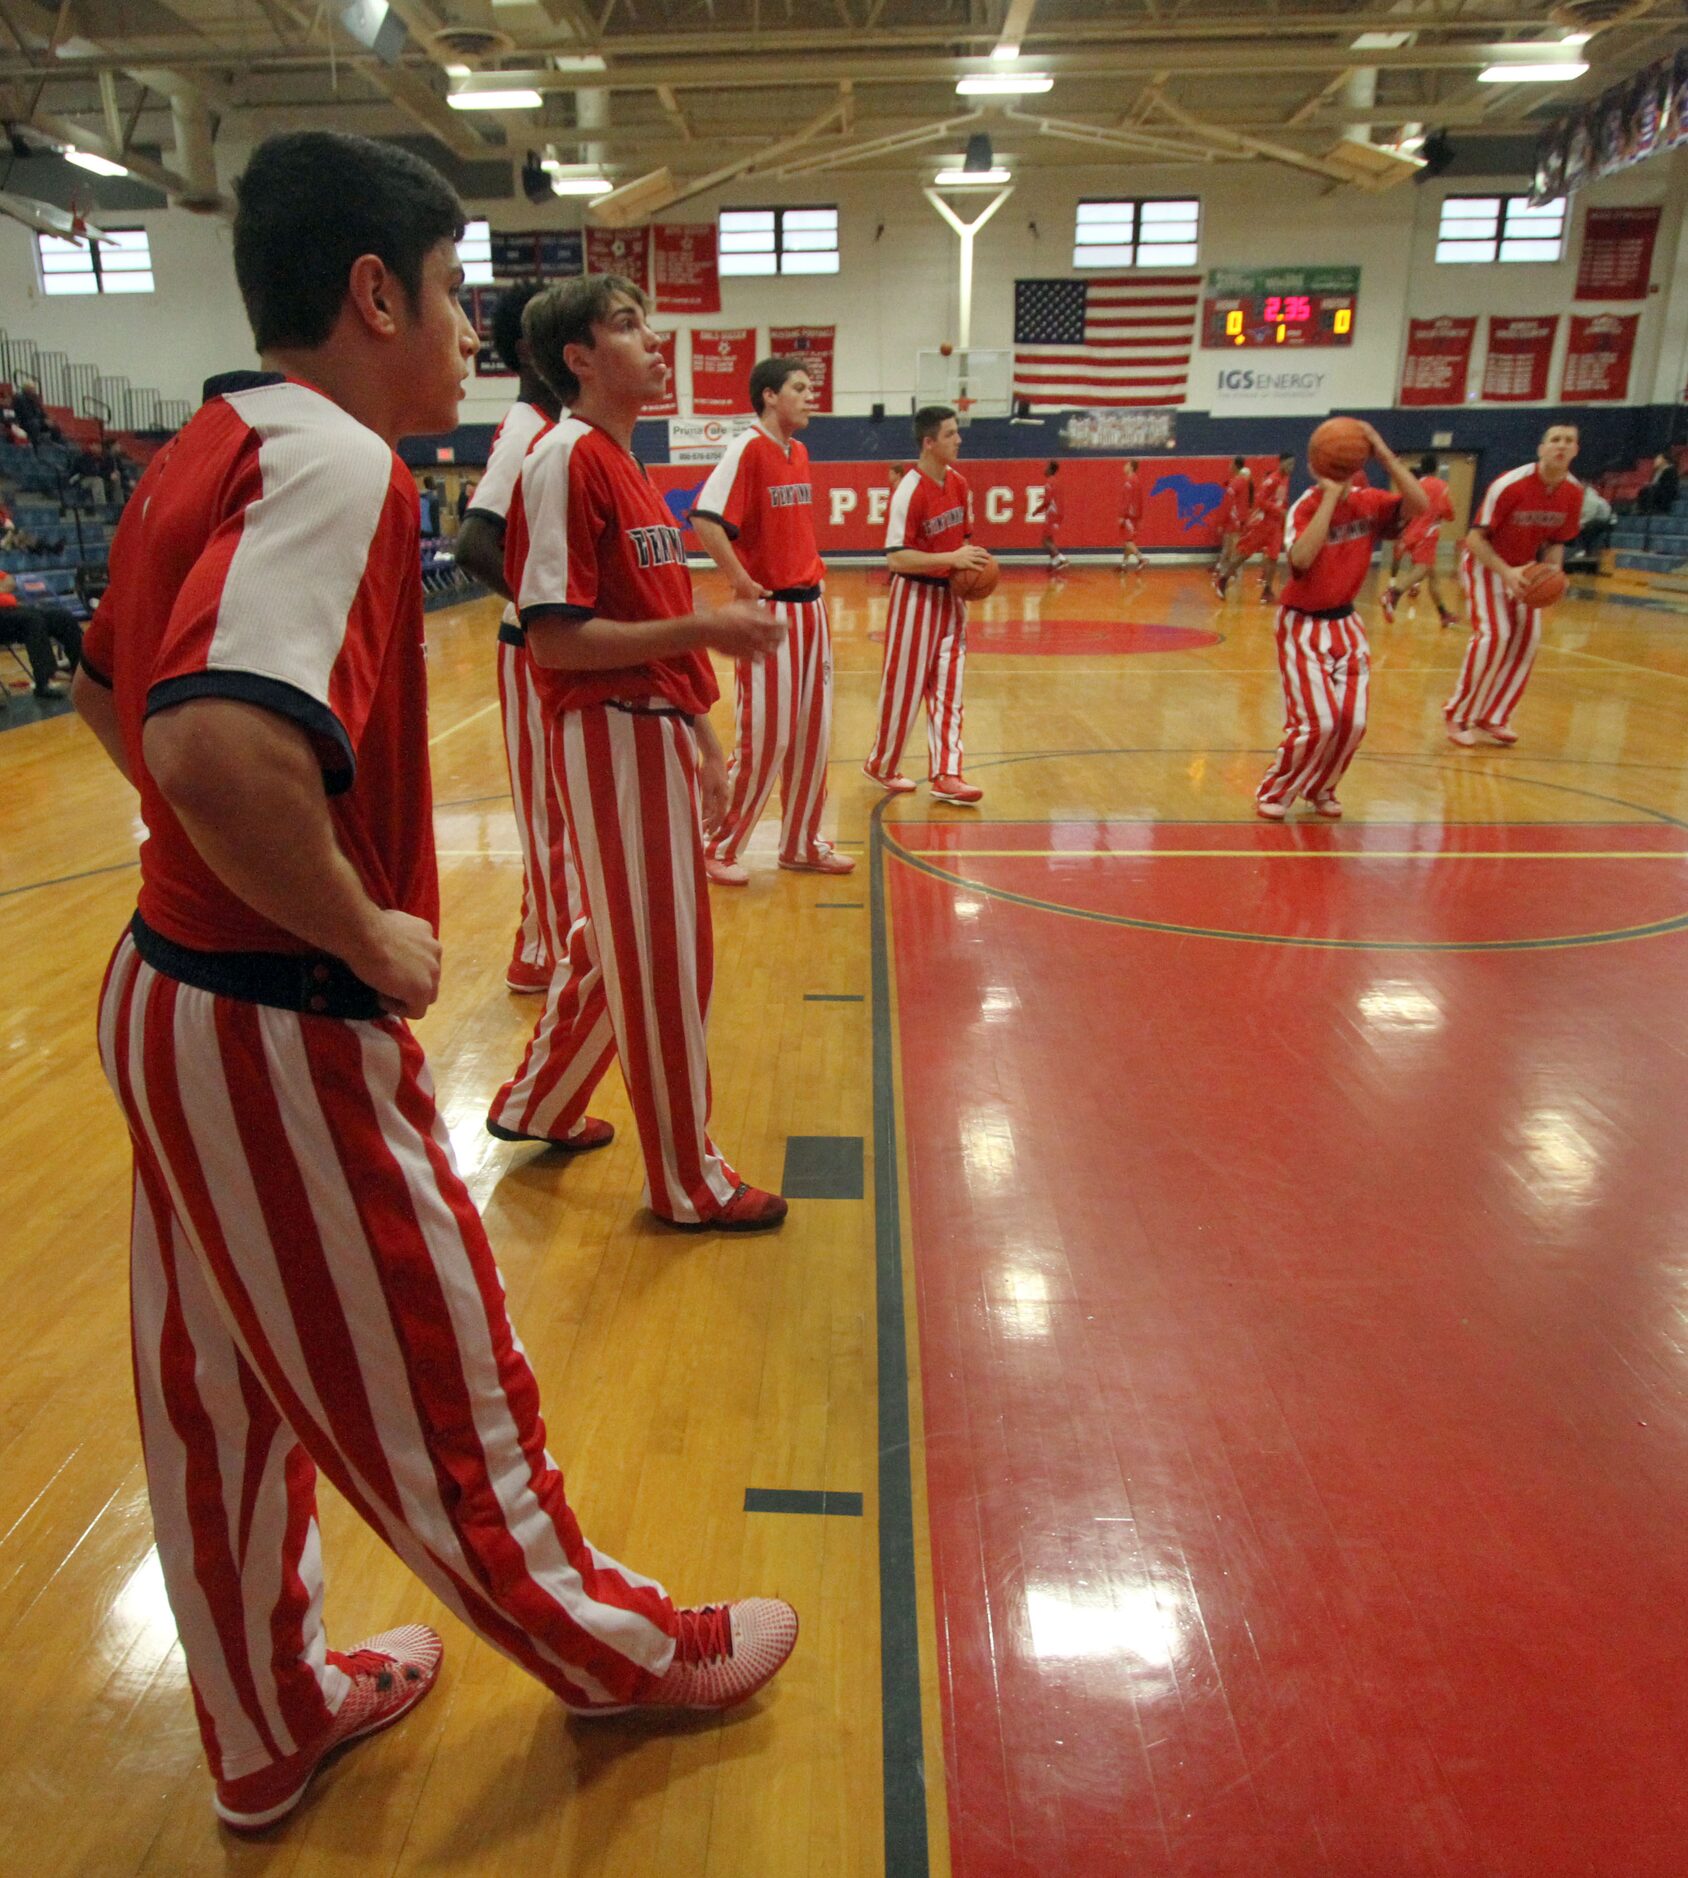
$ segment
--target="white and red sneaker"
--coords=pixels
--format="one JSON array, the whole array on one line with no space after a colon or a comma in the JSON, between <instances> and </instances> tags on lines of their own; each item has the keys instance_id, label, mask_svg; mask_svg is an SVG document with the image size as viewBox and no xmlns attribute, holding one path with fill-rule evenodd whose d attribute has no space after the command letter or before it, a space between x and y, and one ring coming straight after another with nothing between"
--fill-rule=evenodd
<instances>
[{"instance_id":1,"label":"white and red sneaker","mask_svg":"<svg viewBox=\"0 0 1688 1878\"><path fill-rule=\"evenodd\" d=\"M780 867L796 871L809 871L827 875L846 875L854 871L855 863L854 858L840 854L828 844L820 844L812 856L803 860L787 860L782 858L778 863Z\"/></svg>"},{"instance_id":2,"label":"white and red sneaker","mask_svg":"<svg viewBox=\"0 0 1688 1878\"><path fill-rule=\"evenodd\" d=\"M1257 800L1255 810L1257 816L1268 821L1281 822L1286 818L1287 806L1281 802Z\"/></svg>"},{"instance_id":3,"label":"white and red sneaker","mask_svg":"<svg viewBox=\"0 0 1688 1878\"><path fill-rule=\"evenodd\" d=\"M1334 794L1312 798L1312 807L1317 815L1328 820L1341 820L1343 813L1342 805Z\"/></svg>"},{"instance_id":4,"label":"white and red sneaker","mask_svg":"<svg viewBox=\"0 0 1688 1878\"><path fill-rule=\"evenodd\" d=\"M296 1808L316 1770L338 1749L397 1722L424 1698L437 1680L444 1645L434 1630L422 1625L408 1625L373 1636L349 1652L327 1651L327 1660L345 1673L352 1683L326 1734L317 1743L256 1772L217 1783L213 1804L220 1821L238 1831L257 1831L275 1823Z\"/></svg>"},{"instance_id":5,"label":"white and red sneaker","mask_svg":"<svg viewBox=\"0 0 1688 1878\"><path fill-rule=\"evenodd\" d=\"M659 1213L654 1216L678 1230L696 1233L717 1231L736 1232L754 1232L774 1229L784 1221L789 1210L788 1203L783 1196L741 1182L731 1199L715 1214L706 1219L694 1221L675 1220Z\"/></svg>"},{"instance_id":6,"label":"white and red sneaker","mask_svg":"<svg viewBox=\"0 0 1688 1878\"><path fill-rule=\"evenodd\" d=\"M488 1133L498 1140L509 1142L534 1142L572 1154L584 1153L610 1145L616 1133L612 1124L600 1118L585 1116L570 1135L557 1137L522 1132L504 1127L489 1117L485 1124Z\"/></svg>"},{"instance_id":7,"label":"white and red sneaker","mask_svg":"<svg viewBox=\"0 0 1688 1878\"><path fill-rule=\"evenodd\" d=\"M1395 621L1398 596L1392 584L1386 584L1379 593L1379 605L1385 621L1391 625Z\"/></svg>"},{"instance_id":8,"label":"white and red sneaker","mask_svg":"<svg viewBox=\"0 0 1688 1878\"><path fill-rule=\"evenodd\" d=\"M887 777L879 777L864 764L862 773L888 793L897 794L913 792L917 786L913 780L905 775L897 773Z\"/></svg>"},{"instance_id":9,"label":"white and red sneaker","mask_svg":"<svg viewBox=\"0 0 1688 1878\"><path fill-rule=\"evenodd\" d=\"M675 1653L669 1669L639 1701L618 1707L576 1710L572 1713L584 1719L627 1713L634 1709L722 1710L743 1702L763 1688L787 1661L796 1643L799 1625L796 1611L781 1599L751 1598L724 1604L680 1609Z\"/></svg>"},{"instance_id":10,"label":"white and red sneaker","mask_svg":"<svg viewBox=\"0 0 1688 1878\"><path fill-rule=\"evenodd\" d=\"M972 805L981 800L984 792L979 786L968 783L960 774L944 774L932 778L930 788L934 799L961 805Z\"/></svg>"},{"instance_id":11,"label":"white and red sneaker","mask_svg":"<svg viewBox=\"0 0 1688 1878\"><path fill-rule=\"evenodd\" d=\"M1217 566L1209 570L1210 583L1218 599L1222 602L1227 598L1228 580L1220 576Z\"/></svg>"},{"instance_id":12,"label":"white and red sneaker","mask_svg":"<svg viewBox=\"0 0 1688 1878\"><path fill-rule=\"evenodd\" d=\"M1450 724L1447 734L1449 741L1462 748L1473 748L1478 744L1479 738L1476 731Z\"/></svg>"},{"instance_id":13,"label":"white and red sneaker","mask_svg":"<svg viewBox=\"0 0 1688 1878\"><path fill-rule=\"evenodd\" d=\"M511 991L521 994L542 994L548 990L552 975L550 968L531 965L518 958L513 958L507 968L506 983Z\"/></svg>"},{"instance_id":14,"label":"white and red sneaker","mask_svg":"<svg viewBox=\"0 0 1688 1878\"><path fill-rule=\"evenodd\" d=\"M1477 725L1476 729L1478 736L1489 743L1504 747L1509 747L1519 742L1518 733L1507 727L1494 727L1486 725Z\"/></svg>"},{"instance_id":15,"label":"white and red sneaker","mask_svg":"<svg viewBox=\"0 0 1688 1878\"><path fill-rule=\"evenodd\" d=\"M740 886L748 883L749 872L741 863L705 856L705 873L710 882L721 885Z\"/></svg>"}]
</instances>

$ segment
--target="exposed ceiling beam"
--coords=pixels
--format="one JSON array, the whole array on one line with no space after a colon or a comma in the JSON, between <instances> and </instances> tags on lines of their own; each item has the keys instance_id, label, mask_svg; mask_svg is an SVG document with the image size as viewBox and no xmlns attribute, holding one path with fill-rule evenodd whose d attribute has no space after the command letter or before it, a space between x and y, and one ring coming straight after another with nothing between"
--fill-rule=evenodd
<instances>
[{"instance_id":1,"label":"exposed ceiling beam","mask_svg":"<svg viewBox=\"0 0 1688 1878\"><path fill-rule=\"evenodd\" d=\"M1013 108L1001 114L1008 121L1025 126L1042 136L1079 143L1155 162L1212 161L1216 152L1210 147L1135 127L1105 127Z\"/></svg>"},{"instance_id":2,"label":"exposed ceiling beam","mask_svg":"<svg viewBox=\"0 0 1688 1878\"><path fill-rule=\"evenodd\" d=\"M1287 145L1210 124L1161 95L1156 102L1156 110L1201 138L1211 140L1218 145L1260 156L1287 166L1318 175L1329 181L1346 184L1354 179L1338 166Z\"/></svg>"},{"instance_id":3,"label":"exposed ceiling beam","mask_svg":"<svg viewBox=\"0 0 1688 1878\"><path fill-rule=\"evenodd\" d=\"M668 207L690 200L747 172L773 168L778 157L814 140L841 116L844 106L842 98L792 134L684 184L664 206Z\"/></svg>"},{"instance_id":4,"label":"exposed ceiling beam","mask_svg":"<svg viewBox=\"0 0 1688 1878\"><path fill-rule=\"evenodd\" d=\"M30 115L29 120L36 128L59 141L122 164L134 177L174 198L191 195L193 191L188 180L176 172L108 139L103 131L95 131L43 108ZM222 197L215 212L232 215L233 203Z\"/></svg>"},{"instance_id":5,"label":"exposed ceiling beam","mask_svg":"<svg viewBox=\"0 0 1688 1878\"><path fill-rule=\"evenodd\" d=\"M783 179L816 171L848 166L878 156L890 155L954 136L978 123L986 114L981 110L974 110L943 121L910 127L851 145L831 148L777 168L774 173Z\"/></svg>"}]
</instances>

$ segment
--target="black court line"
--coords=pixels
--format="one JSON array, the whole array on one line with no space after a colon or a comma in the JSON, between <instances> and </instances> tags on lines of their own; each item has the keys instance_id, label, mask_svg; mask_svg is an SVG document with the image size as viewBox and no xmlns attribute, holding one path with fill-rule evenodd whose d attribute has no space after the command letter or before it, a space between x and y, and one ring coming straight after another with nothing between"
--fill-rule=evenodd
<instances>
[{"instance_id":1,"label":"black court line","mask_svg":"<svg viewBox=\"0 0 1688 1878\"><path fill-rule=\"evenodd\" d=\"M840 1003L859 1003L864 1001L863 994L843 994L812 993L804 995L804 1001L809 1002Z\"/></svg>"},{"instance_id":2,"label":"black court line","mask_svg":"<svg viewBox=\"0 0 1688 1878\"><path fill-rule=\"evenodd\" d=\"M859 1200L865 1196L863 1141L860 1136L788 1136L780 1192L789 1199L830 1200Z\"/></svg>"},{"instance_id":3,"label":"black court line","mask_svg":"<svg viewBox=\"0 0 1688 1878\"><path fill-rule=\"evenodd\" d=\"M882 1771L885 1878L928 1878L930 1870L926 1797L910 1437L909 1372L904 1300L896 1113L882 802L871 815L872 1056L875 1160L875 1224L879 1557L881 1637Z\"/></svg>"},{"instance_id":4,"label":"black court line","mask_svg":"<svg viewBox=\"0 0 1688 1878\"><path fill-rule=\"evenodd\" d=\"M818 902L814 904L818 910L861 910L864 903L856 902Z\"/></svg>"},{"instance_id":5,"label":"black court line","mask_svg":"<svg viewBox=\"0 0 1688 1878\"><path fill-rule=\"evenodd\" d=\"M743 1506L746 1512L859 1517L863 1514L863 1495L856 1492L747 1488Z\"/></svg>"},{"instance_id":6,"label":"black court line","mask_svg":"<svg viewBox=\"0 0 1688 1878\"><path fill-rule=\"evenodd\" d=\"M71 883L105 874L138 868L138 859L84 870L63 876L47 878L0 890L0 899L57 885Z\"/></svg>"}]
</instances>

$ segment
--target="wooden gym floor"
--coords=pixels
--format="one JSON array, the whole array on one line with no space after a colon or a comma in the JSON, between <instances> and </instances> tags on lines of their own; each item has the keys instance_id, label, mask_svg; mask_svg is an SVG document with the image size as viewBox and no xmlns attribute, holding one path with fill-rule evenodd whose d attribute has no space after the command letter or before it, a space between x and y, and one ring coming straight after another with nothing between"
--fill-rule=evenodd
<instances>
[{"instance_id":1,"label":"wooden gym floor","mask_svg":"<svg viewBox=\"0 0 1688 1878\"><path fill-rule=\"evenodd\" d=\"M801 1176L848 1197L799 1199L778 1238L679 1242L644 1223L624 1097L613 1075L601 1101L622 1139L576 1167L488 1139L480 1121L535 1012L501 987L518 890L494 699L490 602L433 616L431 735L445 899L445 992L422 1029L461 1161L488 1219L573 1499L593 1540L692 1599L776 1589L800 1606L804 1635L787 1674L746 1714L675 1728L569 1725L542 1692L444 1616L324 1489L329 1622L337 1640L422 1615L447 1636L443 1685L416 1717L328 1770L292 1822L250 1845L218 1834L152 1545L127 1381L125 1137L93 1056L93 998L134 891L134 802L67 717L0 734L0 950L9 970L0 1076L5 1314L0 1326L0 1738L8 1870L47 1874L626 1874L630 1878L1176 1873L1196 1878L1678 1873L1688 1814L1675 1762L1688 1720L1688 1335L1684 1328L1688 945L1688 618L1600 597L1558 608L1509 752L1455 753L1438 716L1464 639L1422 616L1374 628L1373 722L1334 826L1257 825L1250 798L1280 722L1269 612L1247 601L1216 608L1194 568L1131 579L1087 565L1059 583L1016 570L974 618L967 692L969 769L989 793L976 815L880 797L859 773L876 692L884 581L846 569L831 582L838 673L832 810L859 870L846 882L776 872L766 825L744 891L717 890L716 1133L751 1180Z\"/></svg>"}]
</instances>

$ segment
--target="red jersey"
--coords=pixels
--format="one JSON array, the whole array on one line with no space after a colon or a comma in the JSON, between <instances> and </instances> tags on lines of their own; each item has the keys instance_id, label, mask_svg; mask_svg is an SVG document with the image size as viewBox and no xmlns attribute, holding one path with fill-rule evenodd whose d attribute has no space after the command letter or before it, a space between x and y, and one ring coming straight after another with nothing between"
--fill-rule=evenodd
<instances>
[{"instance_id":1,"label":"red jersey","mask_svg":"<svg viewBox=\"0 0 1688 1878\"><path fill-rule=\"evenodd\" d=\"M717 522L736 544L738 555L747 572L766 590L777 593L811 589L822 581L825 571L815 540L809 460L804 444L795 438L786 446L760 424L735 437L703 486L691 515Z\"/></svg>"},{"instance_id":2,"label":"red jersey","mask_svg":"<svg viewBox=\"0 0 1688 1878\"><path fill-rule=\"evenodd\" d=\"M970 493L964 477L953 466L947 467L941 485L917 467L910 469L898 485L891 500L886 539L887 553L906 548L932 554L950 553L961 547L971 534L972 510Z\"/></svg>"},{"instance_id":3,"label":"red jersey","mask_svg":"<svg viewBox=\"0 0 1688 1878\"><path fill-rule=\"evenodd\" d=\"M1261 519L1269 522L1284 515L1288 505L1288 476L1275 469L1265 475L1255 492L1256 519Z\"/></svg>"},{"instance_id":4,"label":"red jersey","mask_svg":"<svg viewBox=\"0 0 1688 1878\"><path fill-rule=\"evenodd\" d=\"M1046 529L1052 529L1059 524L1061 518L1060 501L1058 493L1054 485L1046 483L1042 488L1042 518Z\"/></svg>"},{"instance_id":5,"label":"red jersey","mask_svg":"<svg viewBox=\"0 0 1688 1878\"><path fill-rule=\"evenodd\" d=\"M207 866L146 770L141 735L149 713L197 697L227 697L273 710L308 731L318 751L338 841L374 902L438 924L438 891L432 821L417 488L409 471L383 440L318 391L278 375L242 371L209 382L206 401L177 438L151 461L123 515L110 555L111 583L83 639L88 676L113 688L117 719L148 834L140 852L139 912L150 927L182 946L200 950L306 954L313 949L239 900Z\"/></svg>"},{"instance_id":6,"label":"red jersey","mask_svg":"<svg viewBox=\"0 0 1688 1878\"><path fill-rule=\"evenodd\" d=\"M553 420L536 404L520 400L510 408L494 435L484 475L475 488L464 516L476 515L504 531L522 463L533 443L551 428ZM500 638L517 645L522 642L514 604L507 601L501 620Z\"/></svg>"},{"instance_id":7,"label":"red jersey","mask_svg":"<svg viewBox=\"0 0 1688 1878\"><path fill-rule=\"evenodd\" d=\"M1580 531L1583 487L1575 477L1568 475L1556 485L1545 483L1536 464L1528 464L1501 476L1489 485L1474 523L1485 531L1492 549L1509 565L1520 566L1534 561L1545 543L1572 541Z\"/></svg>"},{"instance_id":8,"label":"red jersey","mask_svg":"<svg viewBox=\"0 0 1688 1878\"><path fill-rule=\"evenodd\" d=\"M1246 469L1236 473L1227 484L1218 519L1221 533L1236 533L1245 523L1253 507L1253 482L1251 474Z\"/></svg>"},{"instance_id":9,"label":"red jersey","mask_svg":"<svg viewBox=\"0 0 1688 1878\"><path fill-rule=\"evenodd\" d=\"M693 612L693 595L681 531L640 462L602 429L571 415L538 440L522 465L507 527L505 573L524 628L543 618L639 622L678 618ZM701 649L676 657L607 670L565 671L535 665L545 697L555 709L572 709L613 699L636 702L659 700L693 716L707 711L719 692L708 656Z\"/></svg>"},{"instance_id":10,"label":"red jersey","mask_svg":"<svg viewBox=\"0 0 1688 1878\"><path fill-rule=\"evenodd\" d=\"M1141 479L1136 473L1126 472L1123 478L1121 501L1121 517L1123 521L1135 523L1142 518L1142 502Z\"/></svg>"},{"instance_id":11,"label":"red jersey","mask_svg":"<svg viewBox=\"0 0 1688 1878\"><path fill-rule=\"evenodd\" d=\"M1402 534L1403 543L1410 548L1435 538L1444 522L1452 519L1453 511L1447 484L1443 479L1430 475L1418 479L1429 503L1428 511L1408 522Z\"/></svg>"},{"instance_id":12,"label":"red jersey","mask_svg":"<svg viewBox=\"0 0 1688 1878\"><path fill-rule=\"evenodd\" d=\"M1365 578L1378 541L1395 536L1401 525L1401 496L1360 482L1346 488L1332 514L1326 542L1306 572L1296 572L1293 565L1280 599L1283 607L1316 613L1332 613L1350 608ZM1315 485L1298 500L1290 516L1287 540L1291 547L1316 514L1324 492Z\"/></svg>"}]
</instances>

